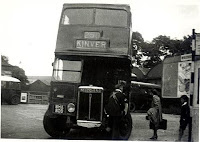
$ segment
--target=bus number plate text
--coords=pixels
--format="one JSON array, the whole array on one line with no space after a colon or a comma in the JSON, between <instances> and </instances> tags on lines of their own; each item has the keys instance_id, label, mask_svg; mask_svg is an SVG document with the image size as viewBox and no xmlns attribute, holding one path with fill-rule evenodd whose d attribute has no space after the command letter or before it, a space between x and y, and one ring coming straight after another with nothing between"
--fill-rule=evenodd
<instances>
[{"instance_id":1,"label":"bus number plate text","mask_svg":"<svg viewBox=\"0 0 200 142\"><path fill-rule=\"evenodd\" d=\"M55 113L59 113L60 114L64 113L64 106L62 105L55 105Z\"/></svg>"}]
</instances>

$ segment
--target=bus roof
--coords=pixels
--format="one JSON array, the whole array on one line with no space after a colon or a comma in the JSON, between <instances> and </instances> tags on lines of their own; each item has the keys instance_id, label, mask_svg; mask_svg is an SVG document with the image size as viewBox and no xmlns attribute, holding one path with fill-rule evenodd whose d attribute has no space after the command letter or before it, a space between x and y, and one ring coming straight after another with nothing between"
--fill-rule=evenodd
<instances>
[{"instance_id":1,"label":"bus roof","mask_svg":"<svg viewBox=\"0 0 200 142\"><path fill-rule=\"evenodd\" d=\"M128 11L130 11L130 6L125 4L98 4L84 3L74 4L70 3L72 4L63 4L63 9L68 8L74 7L79 8L85 8L83 7L92 8L102 8L117 9L122 9Z\"/></svg>"},{"instance_id":2,"label":"bus roof","mask_svg":"<svg viewBox=\"0 0 200 142\"><path fill-rule=\"evenodd\" d=\"M16 78L8 76L1 76L1 81L9 81L16 82L20 82L20 80Z\"/></svg>"},{"instance_id":3,"label":"bus roof","mask_svg":"<svg viewBox=\"0 0 200 142\"><path fill-rule=\"evenodd\" d=\"M161 88L161 85L151 83L139 82L135 81L131 81L131 84L145 86L143 87L156 88Z\"/></svg>"},{"instance_id":4,"label":"bus roof","mask_svg":"<svg viewBox=\"0 0 200 142\"><path fill-rule=\"evenodd\" d=\"M57 38L55 53L56 56L62 55L83 56L95 56L106 57L123 58L131 60L132 53L132 49L130 45L131 44L130 40L131 28L131 11L129 5L121 4L97 4L81 3L75 4L63 4L63 8L61 14L59 28ZM120 25L116 25L107 19L108 23L102 23L103 18L106 14L110 17L111 16L117 16L115 11L121 11L122 16L122 20L127 21ZM84 15L77 14L73 13L73 9L78 9L84 12L84 10L89 8L94 10L90 10L89 23L81 23L81 15L84 19ZM106 9L103 14L101 10L95 11L95 9ZM95 18L96 14L102 15ZM76 24L76 20L72 19L76 16L77 22ZM73 21L70 25L70 18ZM66 24L64 24L65 18L66 16ZM110 16L108 15L110 11ZM92 38L95 37L97 38Z\"/></svg>"}]
</instances>

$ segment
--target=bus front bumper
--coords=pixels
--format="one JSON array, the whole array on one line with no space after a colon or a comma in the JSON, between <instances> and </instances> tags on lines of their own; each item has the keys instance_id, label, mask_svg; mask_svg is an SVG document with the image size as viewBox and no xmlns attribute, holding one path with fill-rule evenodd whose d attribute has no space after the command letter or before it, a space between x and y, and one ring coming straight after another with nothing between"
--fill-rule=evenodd
<instances>
[{"instance_id":1,"label":"bus front bumper","mask_svg":"<svg viewBox=\"0 0 200 142\"><path fill-rule=\"evenodd\" d=\"M99 121L91 121L81 120L77 120L77 125L82 127L91 128L100 127L102 123Z\"/></svg>"}]
</instances>

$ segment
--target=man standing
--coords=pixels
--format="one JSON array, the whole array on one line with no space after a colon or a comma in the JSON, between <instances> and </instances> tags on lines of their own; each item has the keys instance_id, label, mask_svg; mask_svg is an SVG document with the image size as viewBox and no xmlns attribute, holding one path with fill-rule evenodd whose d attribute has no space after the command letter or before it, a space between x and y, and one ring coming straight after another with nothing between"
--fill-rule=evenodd
<instances>
[{"instance_id":1,"label":"man standing","mask_svg":"<svg viewBox=\"0 0 200 142\"><path fill-rule=\"evenodd\" d=\"M188 103L188 97L186 95L182 95L180 99L181 99L181 104L182 104L181 108L180 121L179 136L179 141L181 141L181 139L184 133L184 129L185 130L187 125L189 124L190 118L190 109Z\"/></svg>"},{"instance_id":2,"label":"man standing","mask_svg":"<svg viewBox=\"0 0 200 142\"><path fill-rule=\"evenodd\" d=\"M128 100L124 93L123 94L123 89L125 85L125 83L123 82L121 82L116 85L115 86L115 90L112 92L107 105L106 107L106 111L109 115L109 122L111 126L112 135L112 139L116 139L114 140L120 139L119 126L122 116L127 114L128 108Z\"/></svg>"}]
</instances>

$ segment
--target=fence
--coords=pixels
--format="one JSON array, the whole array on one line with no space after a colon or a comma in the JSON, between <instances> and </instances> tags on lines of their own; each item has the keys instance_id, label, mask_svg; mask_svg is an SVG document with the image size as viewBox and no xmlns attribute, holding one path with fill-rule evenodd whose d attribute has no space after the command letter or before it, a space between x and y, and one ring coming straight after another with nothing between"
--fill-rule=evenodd
<instances>
[{"instance_id":1,"label":"fence","mask_svg":"<svg viewBox=\"0 0 200 142\"><path fill-rule=\"evenodd\" d=\"M33 91L29 91L27 92L23 92L21 96L21 101L22 103L35 104L48 104L49 98L49 92L45 92Z\"/></svg>"}]
</instances>

